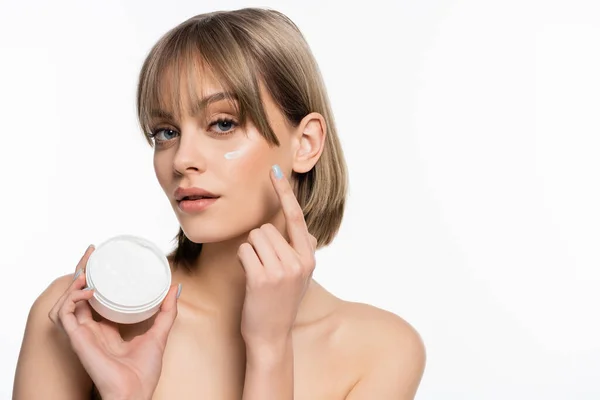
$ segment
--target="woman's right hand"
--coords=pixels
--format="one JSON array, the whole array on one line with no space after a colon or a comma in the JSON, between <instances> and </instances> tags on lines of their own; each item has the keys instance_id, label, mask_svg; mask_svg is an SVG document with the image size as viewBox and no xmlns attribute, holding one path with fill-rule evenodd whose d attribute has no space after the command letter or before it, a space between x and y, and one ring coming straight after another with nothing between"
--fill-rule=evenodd
<instances>
[{"instance_id":1,"label":"woman's right hand","mask_svg":"<svg viewBox=\"0 0 600 400\"><path fill-rule=\"evenodd\" d=\"M178 286L171 287L151 328L145 333L136 337L130 341L124 341L121 336L117 324L108 320L94 321L88 300L93 296L93 290L84 290L86 285L85 274L85 265L94 248L90 246L78 264L74 280L49 313L49 318L67 334L73 349L104 400L139 399L147 400L151 399L160 378L163 354L166 346L168 336L177 314Z\"/></svg>"}]
</instances>

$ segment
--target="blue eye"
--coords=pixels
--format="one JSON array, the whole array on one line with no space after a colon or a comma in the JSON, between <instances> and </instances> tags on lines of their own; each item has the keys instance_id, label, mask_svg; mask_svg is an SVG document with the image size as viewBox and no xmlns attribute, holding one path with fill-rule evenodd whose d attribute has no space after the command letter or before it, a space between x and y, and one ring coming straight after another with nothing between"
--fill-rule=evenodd
<instances>
[{"instance_id":1,"label":"blue eye","mask_svg":"<svg viewBox=\"0 0 600 400\"><path fill-rule=\"evenodd\" d=\"M225 136L233 133L238 124L235 120L228 118L219 118L209 124L209 132L216 136ZM180 134L177 130L163 127L164 128L155 128L147 135L157 144L162 144L170 141L178 137Z\"/></svg>"},{"instance_id":2,"label":"blue eye","mask_svg":"<svg viewBox=\"0 0 600 400\"><path fill-rule=\"evenodd\" d=\"M168 141L174 138L179 134L175 131L171 129L165 128L161 128L154 130L150 135L150 137L154 139L155 141L160 142Z\"/></svg>"},{"instance_id":3,"label":"blue eye","mask_svg":"<svg viewBox=\"0 0 600 400\"><path fill-rule=\"evenodd\" d=\"M237 125L237 124L234 120L226 118L222 118L215 121L210 124L211 128L212 126L219 128L213 132L217 134L225 134L230 133L234 130Z\"/></svg>"}]
</instances>

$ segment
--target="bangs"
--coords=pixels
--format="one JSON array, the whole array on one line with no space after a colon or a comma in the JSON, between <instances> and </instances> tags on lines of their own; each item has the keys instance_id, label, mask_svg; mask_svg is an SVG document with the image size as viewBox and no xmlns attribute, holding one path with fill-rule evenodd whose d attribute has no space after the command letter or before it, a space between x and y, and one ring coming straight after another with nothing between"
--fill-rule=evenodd
<instances>
[{"instance_id":1,"label":"bangs","mask_svg":"<svg viewBox=\"0 0 600 400\"><path fill-rule=\"evenodd\" d=\"M194 115L202 105L205 98L214 93L208 93L204 82L209 80L217 85L217 89L236 111L240 126L244 126L249 118L269 143L279 145L277 138L269 125L260 95L259 83L262 79L251 56L243 52L243 45L226 26L195 21L186 21L180 26L167 33L154 47L148 56L141 70L137 94L137 109L139 122L148 142L153 145L150 135L153 122L158 118L174 121L179 120L186 115Z\"/></svg>"}]
</instances>

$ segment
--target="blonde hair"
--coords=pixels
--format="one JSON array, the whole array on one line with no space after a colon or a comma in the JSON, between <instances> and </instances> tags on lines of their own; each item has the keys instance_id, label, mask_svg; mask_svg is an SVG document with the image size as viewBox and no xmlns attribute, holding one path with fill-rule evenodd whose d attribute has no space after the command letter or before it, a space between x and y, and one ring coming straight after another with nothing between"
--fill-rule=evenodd
<instances>
[{"instance_id":1,"label":"blonde hair","mask_svg":"<svg viewBox=\"0 0 600 400\"><path fill-rule=\"evenodd\" d=\"M263 8L245 8L237 10L213 12L194 16L166 33L151 50L144 63L140 73L137 94L137 107L139 122L151 146L150 134L152 114L170 99L170 109L180 116L182 105L179 89L182 76L187 79L188 93L194 105L198 100L194 84L201 76L198 67L202 65L208 68L223 86L231 102L235 98L240 126L249 118L271 145L280 145L268 122L259 91L259 83L263 84L269 94L292 125L297 126L304 117L314 111L324 116L327 133L323 151L314 168L305 173L292 175L297 198L303 210L309 232L316 237L319 247L328 245L338 232L344 211L347 191L347 170L326 91L318 66L306 41L299 29L287 16L275 10ZM177 246L168 257L176 264L190 268L200 253L202 245L190 241L180 229L176 237ZM161 84L167 76L171 84L167 89Z\"/></svg>"}]
</instances>

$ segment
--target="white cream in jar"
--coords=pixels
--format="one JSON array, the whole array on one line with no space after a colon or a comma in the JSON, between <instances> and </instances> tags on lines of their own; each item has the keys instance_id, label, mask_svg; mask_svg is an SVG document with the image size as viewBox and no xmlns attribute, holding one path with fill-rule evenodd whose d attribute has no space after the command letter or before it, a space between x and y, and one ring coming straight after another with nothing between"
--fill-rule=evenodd
<instances>
[{"instance_id":1,"label":"white cream in jar","mask_svg":"<svg viewBox=\"0 0 600 400\"><path fill-rule=\"evenodd\" d=\"M109 239L96 248L88 260L86 267L87 286L94 289L94 295L88 302L102 317L118 323L129 324L140 322L153 316L160 308L161 304L168 292L171 284L171 270L166 257L156 245L146 239L129 235L121 235Z\"/></svg>"}]
</instances>

